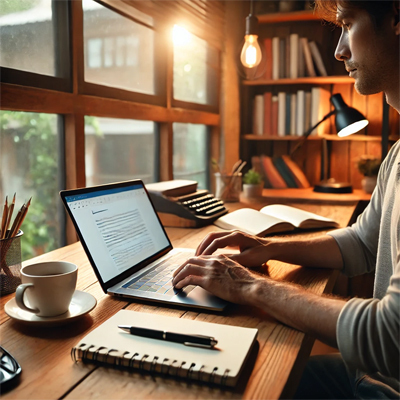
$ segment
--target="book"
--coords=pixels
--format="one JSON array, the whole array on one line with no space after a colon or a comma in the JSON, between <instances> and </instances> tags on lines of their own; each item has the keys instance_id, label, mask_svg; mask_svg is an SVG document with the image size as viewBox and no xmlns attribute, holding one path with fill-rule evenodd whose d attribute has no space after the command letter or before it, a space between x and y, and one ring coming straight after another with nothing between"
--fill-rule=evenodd
<instances>
[{"instance_id":1,"label":"book","mask_svg":"<svg viewBox=\"0 0 400 400\"><path fill-rule=\"evenodd\" d=\"M272 96L271 115L272 113L271 120L271 134L274 136L278 136L278 117L279 113L278 106L278 96Z\"/></svg>"},{"instance_id":2,"label":"book","mask_svg":"<svg viewBox=\"0 0 400 400\"><path fill-rule=\"evenodd\" d=\"M71 355L74 361L83 361L142 370L151 373L158 373L169 376L185 378L227 386L235 386L245 363L256 340L258 329L240 327L172 317L162 315L137 312L129 310L121 310L85 336L72 350ZM132 335L118 328L119 324L191 335L195 334L214 337L218 342L214 349L186 346L180 343Z\"/></svg>"},{"instance_id":3,"label":"book","mask_svg":"<svg viewBox=\"0 0 400 400\"><path fill-rule=\"evenodd\" d=\"M289 155L283 155L279 157L283 160L282 161L286 164L287 169L292 176L295 181L298 188L306 188L310 187L310 184L307 178L302 170L295 161L292 160Z\"/></svg>"},{"instance_id":4,"label":"book","mask_svg":"<svg viewBox=\"0 0 400 400\"><path fill-rule=\"evenodd\" d=\"M296 128L297 108L297 93L292 93L294 94L291 94L290 115L290 129L289 134L293 136L297 135L296 134Z\"/></svg>"},{"instance_id":5,"label":"book","mask_svg":"<svg viewBox=\"0 0 400 400\"><path fill-rule=\"evenodd\" d=\"M315 65L320 76L328 76L325 66L320 52L315 41L311 41L310 40L309 45L311 52Z\"/></svg>"},{"instance_id":6,"label":"book","mask_svg":"<svg viewBox=\"0 0 400 400\"><path fill-rule=\"evenodd\" d=\"M283 79L286 78L286 39L284 38L279 38L279 64L278 62L279 68L279 79Z\"/></svg>"},{"instance_id":7,"label":"book","mask_svg":"<svg viewBox=\"0 0 400 400\"><path fill-rule=\"evenodd\" d=\"M305 91L303 90L298 90L297 93L297 103L296 122L295 135L298 136L303 136L303 135L305 131L304 129L305 125Z\"/></svg>"},{"instance_id":8,"label":"book","mask_svg":"<svg viewBox=\"0 0 400 400\"><path fill-rule=\"evenodd\" d=\"M270 92L265 92L264 95L264 129L263 131L265 135L271 135L272 133L272 93Z\"/></svg>"},{"instance_id":9,"label":"book","mask_svg":"<svg viewBox=\"0 0 400 400\"><path fill-rule=\"evenodd\" d=\"M171 180L169 181L165 181L153 183L146 184L146 189L150 192L154 193L161 196L173 197L177 197L192 193L196 191L198 183L197 181L187 180Z\"/></svg>"},{"instance_id":10,"label":"book","mask_svg":"<svg viewBox=\"0 0 400 400\"><path fill-rule=\"evenodd\" d=\"M254 110L253 129L253 133L256 135L263 135L264 127L264 96L262 95L256 95L254 101Z\"/></svg>"},{"instance_id":11,"label":"book","mask_svg":"<svg viewBox=\"0 0 400 400\"><path fill-rule=\"evenodd\" d=\"M331 108L330 97L330 92L322 87L313 87L311 90L311 126L313 126L323 119L324 116L329 113ZM318 135L327 134L331 132L330 119L329 118L313 130L312 135Z\"/></svg>"},{"instance_id":12,"label":"book","mask_svg":"<svg viewBox=\"0 0 400 400\"><path fill-rule=\"evenodd\" d=\"M287 188L287 185L285 181L280 174L274 165L271 157L264 155L261 156L261 161L264 171L264 173L268 180L272 188L282 189L283 188Z\"/></svg>"},{"instance_id":13,"label":"book","mask_svg":"<svg viewBox=\"0 0 400 400\"><path fill-rule=\"evenodd\" d=\"M289 77L292 79L297 79L299 76L299 35L295 33L290 35L290 73Z\"/></svg>"},{"instance_id":14,"label":"book","mask_svg":"<svg viewBox=\"0 0 400 400\"><path fill-rule=\"evenodd\" d=\"M265 74L264 76L266 80L271 80L272 78L272 38L267 38L265 39L264 40L264 47L265 51L266 65Z\"/></svg>"},{"instance_id":15,"label":"book","mask_svg":"<svg viewBox=\"0 0 400 400\"><path fill-rule=\"evenodd\" d=\"M273 37L272 40L272 79L277 81L280 77L279 76L279 51L280 41L279 37Z\"/></svg>"},{"instance_id":16,"label":"book","mask_svg":"<svg viewBox=\"0 0 400 400\"><path fill-rule=\"evenodd\" d=\"M304 128L304 132L308 131L311 127L311 92L306 92L305 95L305 109Z\"/></svg>"},{"instance_id":17,"label":"book","mask_svg":"<svg viewBox=\"0 0 400 400\"><path fill-rule=\"evenodd\" d=\"M215 225L223 229L232 230L240 230L249 234L261 237L270 234L282 232L292 231L296 229L311 229L334 228L338 228L339 224L334 220L287 205L274 204L266 206L258 211L254 209L246 208L233 211L221 217L214 221Z\"/></svg>"},{"instance_id":18,"label":"book","mask_svg":"<svg viewBox=\"0 0 400 400\"><path fill-rule=\"evenodd\" d=\"M280 157L274 157L272 160L274 165L279 173L286 183L287 187L290 188L297 188L296 180L294 178L290 170L285 163L285 161Z\"/></svg>"},{"instance_id":19,"label":"book","mask_svg":"<svg viewBox=\"0 0 400 400\"><path fill-rule=\"evenodd\" d=\"M277 132L278 136L282 137L285 136L286 132L286 93L284 92L279 92L278 95L278 121Z\"/></svg>"},{"instance_id":20,"label":"book","mask_svg":"<svg viewBox=\"0 0 400 400\"><path fill-rule=\"evenodd\" d=\"M316 77L316 74L314 66L310 47L309 46L308 39L306 38L300 38L301 46L303 50L305 63L307 74L307 76L314 77Z\"/></svg>"}]
</instances>

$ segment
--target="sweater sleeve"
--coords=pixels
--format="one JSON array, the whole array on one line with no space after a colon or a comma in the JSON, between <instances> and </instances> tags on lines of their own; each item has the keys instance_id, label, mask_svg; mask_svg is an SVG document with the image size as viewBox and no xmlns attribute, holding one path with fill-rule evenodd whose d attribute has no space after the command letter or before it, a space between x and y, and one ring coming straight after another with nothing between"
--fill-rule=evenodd
<instances>
[{"instance_id":1,"label":"sweater sleeve","mask_svg":"<svg viewBox=\"0 0 400 400\"><path fill-rule=\"evenodd\" d=\"M354 224L350 227L340 229L329 232L328 235L332 236L336 241L342 254L343 262L343 273L349 276L355 276L367 273L373 271L376 265L376 258L378 246L379 230L381 221L382 207L382 201L386 187L386 177L390 169L388 162L389 157L387 157L381 167L379 173L376 187L371 197L370 203Z\"/></svg>"},{"instance_id":2,"label":"sweater sleeve","mask_svg":"<svg viewBox=\"0 0 400 400\"><path fill-rule=\"evenodd\" d=\"M337 334L338 346L344 360L350 368L362 370L368 373L379 372L387 376L399 379L400 353L400 332L399 328L400 324L400 262L396 266L396 272L392 275L387 293L381 300L375 299L363 299L355 298L348 301L340 313L337 325Z\"/></svg>"}]
</instances>

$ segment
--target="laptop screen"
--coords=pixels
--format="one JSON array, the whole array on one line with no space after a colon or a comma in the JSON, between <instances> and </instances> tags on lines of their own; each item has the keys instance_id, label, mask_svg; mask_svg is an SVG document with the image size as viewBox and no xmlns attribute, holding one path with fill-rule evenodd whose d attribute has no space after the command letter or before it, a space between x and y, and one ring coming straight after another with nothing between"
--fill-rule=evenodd
<instances>
[{"instance_id":1,"label":"laptop screen","mask_svg":"<svg viewBox=\"0 0 400 400\"><path fill-rule=\"evenodd\" d=\"M137 181L127 183L106 185L102 187L88 188L61 192L62 197L73 220L83 245L94 263L94 267L104 283L110 282L113 278L122 275L126 271L159 253L171 246L168 238L159 220L142 182Z\"/></svg>"}]
</instances>

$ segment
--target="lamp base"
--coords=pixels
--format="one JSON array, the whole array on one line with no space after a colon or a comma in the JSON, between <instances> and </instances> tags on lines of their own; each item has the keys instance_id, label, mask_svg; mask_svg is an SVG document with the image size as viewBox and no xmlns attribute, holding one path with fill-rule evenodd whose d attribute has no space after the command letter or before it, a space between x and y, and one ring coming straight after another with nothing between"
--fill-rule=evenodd
<instances>
[{"instance_id":1,"label":"lamp base","mask_svg":"<svg viewBox=\"0 0 400 400\"><path fill-rule=\"evenodd\" d=\"M329 180L330 181L323 181L316 185L315 186L313 190L314 192L327 193L338 193L336 194L352 193L353 189L351 184L346 182L337 182Z\"/></svg>"}]
</instances>

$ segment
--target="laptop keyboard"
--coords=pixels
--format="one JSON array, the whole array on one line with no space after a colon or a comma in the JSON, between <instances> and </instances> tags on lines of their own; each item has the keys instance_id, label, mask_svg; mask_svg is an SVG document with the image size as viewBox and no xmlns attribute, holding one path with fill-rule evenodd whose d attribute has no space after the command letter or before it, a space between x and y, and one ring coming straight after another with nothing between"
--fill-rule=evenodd
<instances>
[{"instance_id":1,"label":"laptop keyboard","mask_svg":"<svg viewBox=\"0 0 400 400\"><path fill-rule=\"evenodd\" d=\"M172 285L172 277L174 270L186 261L188 257L188 253L177 253L155 265L149 270L146 273L135 278L123 285L123 288L148 292L152 292L172 296L180 293L183 289L175 289ZM187 295L189 290L184 290Z\"/></svg>"}]
</instances>

